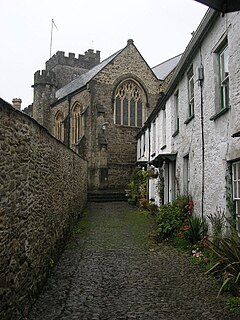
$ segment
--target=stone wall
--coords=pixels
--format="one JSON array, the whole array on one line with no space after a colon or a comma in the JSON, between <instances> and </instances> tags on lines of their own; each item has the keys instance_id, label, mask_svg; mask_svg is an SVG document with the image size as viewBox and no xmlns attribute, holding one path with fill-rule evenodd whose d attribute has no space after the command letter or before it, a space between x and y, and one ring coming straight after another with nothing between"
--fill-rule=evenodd
<instances>
[{"instance_id":1,"label":"stone wall","mask_svg":"<svg viewBox=\"0 0 240 320\"><path fill-rule=\"evenodd\" d=\"M16 110L0 98L0 218L0 243L1 247L0 268L0 287L1 301L0 318L4 320L16 319L25 319L31 303L46 279L50 268L53 264L73 223L82 211L86 203L87 189L87 163L75 153L54 138L40 125L22 112Z\"/></svg>"}]
</instances>

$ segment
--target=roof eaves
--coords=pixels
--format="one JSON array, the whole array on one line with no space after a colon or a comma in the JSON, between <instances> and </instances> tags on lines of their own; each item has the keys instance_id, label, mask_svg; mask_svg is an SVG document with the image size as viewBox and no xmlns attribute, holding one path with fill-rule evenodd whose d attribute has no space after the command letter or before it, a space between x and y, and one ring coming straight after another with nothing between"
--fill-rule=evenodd
<instances>
[{"instance_id":1,"label":"roof eaves","mask_svg":"<svg viewBox=\"0 0 240 320\"><path fill-rule=\"evenodd\" d=\"M208 10L202 20L196 31L185 50L175 70L172 78L167 88L166 93L170 96L173 91L174 91L177 84L180 79L187 69L187 68L198 48L204 37L208 31L211 27L215 20L219 17L220 13L212 9L208 9Z\"/></svg>"},{"instance_id":2,"label":"roof eaves","mask_svg":"<svg viewBox=\"0 0 240 320\"><path fill-rule=\"evenodd\" d=\"M58 99L51 104L50 107L54 107L60 103L70 98L78 93L83 91L87 89L87 84L83 86L64 96Z\"/></svg>"}]
</instances>

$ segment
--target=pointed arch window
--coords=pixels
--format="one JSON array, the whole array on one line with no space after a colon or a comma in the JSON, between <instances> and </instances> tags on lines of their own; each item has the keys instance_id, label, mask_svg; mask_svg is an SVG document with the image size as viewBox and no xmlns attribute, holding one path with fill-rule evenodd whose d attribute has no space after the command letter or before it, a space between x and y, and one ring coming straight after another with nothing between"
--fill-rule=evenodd
<instances>
[{"instance_id":1,"label":"pointed arch window","mask_svg":"<svg viewBox=\"0 0 240 320\"><path fill-rule=\"evenodd\" d=\"M72 143L75 144L77 143L83 134L83 123L82 110L82 106L79 104L77 104L73 107L72 112Z\"/></svg>"},{"instance_id":2,"label":"pointed arch window","mask_svg":"<svg viewBox=\"0 0 240 320\"><path fill-rule=\"evenodd\" d=\"M115 124L134 127L141 127L145 120L145 116L146 96L142 88L134 80L128 80L121 83L117 88L115 92L114 105L114 120Z\"/></svg>"},{"instance_id":3,"label":"pointed arch window","mask_svg":"<svg viewBox=\"0 0 240 320\"><path fill-rule=\"evenodd\" d=\"M63 116L62 112L58 111L55 117L55 137L61 141L63 141Z\"/></svg>"}]
</instances>

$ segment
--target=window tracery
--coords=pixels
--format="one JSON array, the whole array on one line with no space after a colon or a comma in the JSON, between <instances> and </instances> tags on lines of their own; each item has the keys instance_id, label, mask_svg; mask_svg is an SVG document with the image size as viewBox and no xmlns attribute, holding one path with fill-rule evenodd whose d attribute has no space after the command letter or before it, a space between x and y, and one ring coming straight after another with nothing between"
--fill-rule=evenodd
<instances>
[{"instance_id":1,"label":"window tracery","mask_svg":"<svg viewBox=\"0 0 240 320\"><path fill-rule=\"evenodd\" d=\"M131 80L127 80L119 85L115 92L114 107L114 120L115 124L134 127L141 127L145 120L145 115L146 97L144 92L142 88L135 82Z\"/></svg>"},{"instance_id":2,"label":"window tracery","mask_svg":"<svg viewBox=\"0 0 240 320\"><path fill-rule=\"evenodd\" d=\"M73 107L72 112L72 143L75 144L77 143L83 134L83 121L81 113L82 113L82 106L79 104L77 104Z\"/></svg>"}]
</instances>

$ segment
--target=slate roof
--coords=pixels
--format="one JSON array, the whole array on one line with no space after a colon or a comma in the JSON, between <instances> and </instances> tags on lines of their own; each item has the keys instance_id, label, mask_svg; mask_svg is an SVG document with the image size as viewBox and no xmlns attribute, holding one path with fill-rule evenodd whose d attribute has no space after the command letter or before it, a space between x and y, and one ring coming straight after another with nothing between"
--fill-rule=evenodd
<instances>
[{"instance_id":1,"label":"slate roof","mask_svg":"<svg viewBox=\"0 0 240 320\"><path fill-rule=\"evenodd\" d=\"M61 88L56 92L56 99L59 100L63 98L77 90L83 87L92 79L109 63L124 49L121 49L109 57L104 60L99 64L94 67L88 71ZM167 76L176 66L180 59L182 55L181 54L164 62L152 68L152 70L158 79L163 80L167 77Z\"/></svg>"},{"instance_id":2,"label":"slate roof","mask_svg":"<svg viewBox=\"0 0 240 320\"><path fill-rule=\"evenodd\" d=\"M159 80L164 80L177 65L180 60L182 56L182 54L180 54L176 56L156 66L152 68L152 70L156 76Z\"/></svg>"},{"instance_id":3,"label":"slate roof","mask_svg":"<svg viewBox=\"0 0 240 320\"><path fill-rule=\"evenodd\" d=\"M106 59L102 61L102 62L91 69L63 87L59 89L56 93L56 96L57 100L58 100L65 97L69 94L84 86L96 75L110 62L124 49L121 49Z\"/></svg>"}]
</instances>

